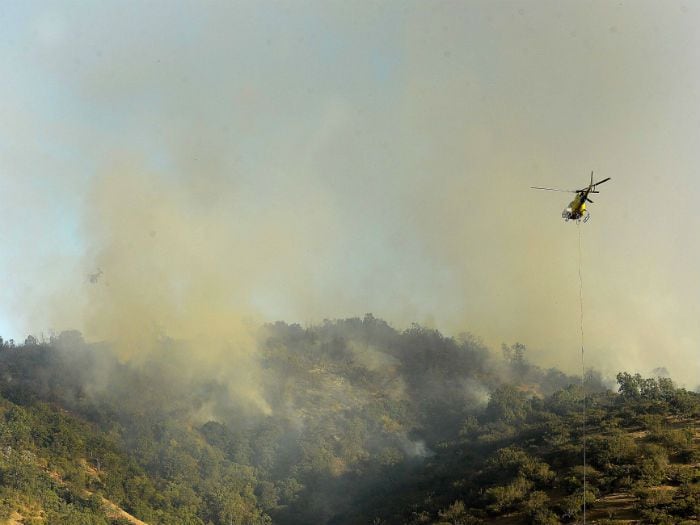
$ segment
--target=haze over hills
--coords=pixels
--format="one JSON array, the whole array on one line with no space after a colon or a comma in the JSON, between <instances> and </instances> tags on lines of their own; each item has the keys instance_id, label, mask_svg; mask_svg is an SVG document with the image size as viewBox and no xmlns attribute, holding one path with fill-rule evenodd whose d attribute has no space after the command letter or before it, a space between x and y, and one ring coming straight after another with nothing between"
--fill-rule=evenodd
<instances>
[{"instance_id":1,"label":"haze over hills","mask_svg":"<svg viewBox=\"0 0 700 525\"><path fill-rule=\"evenodd\" d=\"M590 503L590 519L678 523L698 521L697 435L700 328L700 246L692 235L700 226L700 148L700 6L684 0L562 3L554 0L326 2L279 3L176 0L49 2L0 2L0 170L0 336L0 519L10 523L231 525L553 523L582 521L582 502ZM586 184L591 170L606 183L595 196L586 225L561 221L569 194L528 190L533 186L572 190ZM583 468L583 404L589 408L589 469Z\"/></svg>"},{"instance_id":2,"label":"haze over hills","mask_svg":"<svg viewBox=\"0 0 700 525\"><path fill-rule=\"evenodd\" d=\"M663 365L679 383L694 389L700 376L698 302L700 251L687 233L698 229L698 111L700 100L697 21L700 7L684 2L589 3L564 7L542 0L525 7L512 2L397 2L330 5L312 0L298 10L266 8L257 2L209 3L179 1L180 10L158 0L132 9L120 0L85 9L73 3L14 2L2 12L6 39L0 42L0 61L9 81L0 88L0 189L5 205L0 271L5 287L0 305L0 332L7 338L77 328L91 341L133 337L143 347L162 334L183 340L209 335L245 343L246 327L280 319L308 325L371 311L402 329L415 322L453 334L472 330L494 347L505 341L522 341L543 365L575 373L578 314L577 238L574 225L559 220L569 196L528 190L529 185L579 189L593 169L599 178L614 177L591 206L592 218L581 230L589 363L609 376L629 366L643 374ZM127 339L123 352L139 353ZM94 284L87 276L103 272ZM659 348L669 349L661 363Z\"/></svg>"}]
</instances>

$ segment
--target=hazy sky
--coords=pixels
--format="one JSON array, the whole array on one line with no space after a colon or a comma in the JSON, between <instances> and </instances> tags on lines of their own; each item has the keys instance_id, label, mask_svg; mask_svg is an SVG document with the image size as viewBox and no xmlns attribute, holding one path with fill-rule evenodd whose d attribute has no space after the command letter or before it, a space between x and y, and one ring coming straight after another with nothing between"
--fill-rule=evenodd
<instances>
[{"instance_id":1,"label":"hazy sky","mask_svg":"<svg viewBox=\"0 0 700 525\"><path fill-rule=\"evenodd\" d=\"M542 363L575 372L579 363L578 226L560 220L569 195L529 190L529 185L581 188L594 168L597 178L613 177L594 198L590 222L581 226L587 360L610 374L622 368L646 373L660 365L691 388L700 381L700 294L697 202L700 198L700 4L693 2L488 2L466 1L440 2L47 2L5 1L0 6L0 193L2 197L0 335L16 337L75 327L91 338L140 337L149 331L190 338L228 333L228 327L279 319L307 323L371 312L401 327L415 320L455 334L468 330L494 346L521 340ZM105 273L95 285L86 277L99 268Z\"/></svg>"}]
</instances>

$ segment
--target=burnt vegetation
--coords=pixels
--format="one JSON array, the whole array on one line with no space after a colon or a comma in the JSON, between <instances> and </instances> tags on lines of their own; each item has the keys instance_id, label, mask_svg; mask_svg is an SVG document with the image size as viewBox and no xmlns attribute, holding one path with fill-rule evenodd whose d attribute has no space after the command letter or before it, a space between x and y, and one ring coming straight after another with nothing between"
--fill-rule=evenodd
<instances>
[{"instance_id":1,"label":"burnt vegetation","mask_svg":"<svg viewBox=\"0 0 700 525\"><path fill-rule=\"evenodd\" d=\"M591 524L633 519L649 523L696 523L700 514L700 452L697 429L700 412L700 395L678 387L669 379L620 373L612 390L593 372L583 381L553 369L545 370L528 361L524 345L505 345L499 357L470 335L452 338L416 325L402 332L369 315L306 328L281 322L263 327L259 335L259 384L256 392L269 406L265 411L237 398L225 377L203 367L192 373L193 347L164 338L142 359L123 362L109 344L86 344L78 332L66 332L45 342L29 336L24 344L0 343L0 522L19 515L25 523L120 524L134 522L118 508L150 524L383 524L572 523L580 518L585 497ZM587 404L587 488L583 486L583 398Z\"/></svg>"}]
</instances>

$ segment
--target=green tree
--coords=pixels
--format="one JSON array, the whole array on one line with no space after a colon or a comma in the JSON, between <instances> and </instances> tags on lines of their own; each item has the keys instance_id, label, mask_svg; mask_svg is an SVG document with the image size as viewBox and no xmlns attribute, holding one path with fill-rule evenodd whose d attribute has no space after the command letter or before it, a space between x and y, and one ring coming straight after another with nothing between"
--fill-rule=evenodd
<instances>
[{"instance_id":1,"label":"green tree","mask_svg":"<svg viewBox=\"0 0 700 525\"><path fill-rule=\"evenodd\" d=\"M493 421L503 421L507 423L511 423L523 420L527 415L529 409L527 396L512 385L502 385L492 392L488 403L485 412L486 417Z\"/></svg>"}]
</instances>

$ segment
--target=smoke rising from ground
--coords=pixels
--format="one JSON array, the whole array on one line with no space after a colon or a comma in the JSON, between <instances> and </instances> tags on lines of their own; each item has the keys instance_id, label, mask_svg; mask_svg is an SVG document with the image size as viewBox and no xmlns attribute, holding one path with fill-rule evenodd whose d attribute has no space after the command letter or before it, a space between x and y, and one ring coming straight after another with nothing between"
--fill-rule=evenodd
<instances>
[{"instance_id":1,"label":"smoke rising from ground","mask_svg":"<svg viewBox=\"0 0 700 525\"><path fill-rule=\"evenodd\" d=\"M264 408L255 386L260 381L253 333L262 322L283 319L304 324L372 312L404 328L415 320L454 333L473 331L495 348L503 341L525 341L539 362L573 371L579 366L578 241L574 225L559 222L566 195L529 192L530 184L579 188L594 168L601 177L613 176L591 207L592 221L582 227L585 324L589 363L611 374L631 366L644 372L663 365L683 384L700 375L695 354L700 335L695 322L698 251L685 234L696 226L698 82L693 8L594 4L555 9L546 2L528 7L507 3L367 5L360 7L313 5L295 11L265 8L256 3L206 6L184 2L178 14L165 17L166 3L130 8L119 2L89 9L30 6L13 11L12 39L1 51L16 72L2 93L3 141L13 154L2 157L1 178L12 224L2 242L17 249L0 260L0 269L13 283L1 307L7 329L36 333L37 327L78 328L90 339L115 341L123 359L140 359L165 336L192 343L192 366L218 370ZM105 272L95 284L86 279L99 268Z\"/></svg>"}]
</instances>

